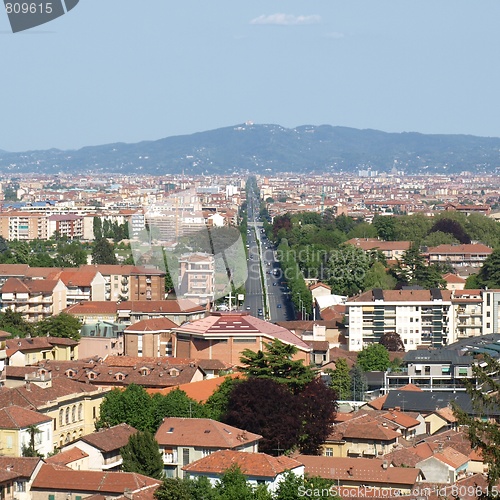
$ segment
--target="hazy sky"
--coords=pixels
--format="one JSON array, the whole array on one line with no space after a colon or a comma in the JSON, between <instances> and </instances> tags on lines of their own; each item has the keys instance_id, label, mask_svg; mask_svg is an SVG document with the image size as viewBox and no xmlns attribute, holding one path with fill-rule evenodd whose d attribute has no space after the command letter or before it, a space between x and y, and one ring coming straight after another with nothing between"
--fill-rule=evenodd
<instances>
[{"instance_id":1,"label":"hazy sky","mask_svg":"<svg viewBox=\"0 0 500 500\"><path fill-rule=\"evenodd\" d=\"M390 132L455 133L500 137L500 1L496 0L195 0L82 0L74 9L57 20L26 32L12 34L0 1L0 149L12 151L55 147L65 149L115 142L136 142L224 127L247 121L278 124L288 127L306 124L324 124L377 129Z\"/></svg>"}]
</instances>

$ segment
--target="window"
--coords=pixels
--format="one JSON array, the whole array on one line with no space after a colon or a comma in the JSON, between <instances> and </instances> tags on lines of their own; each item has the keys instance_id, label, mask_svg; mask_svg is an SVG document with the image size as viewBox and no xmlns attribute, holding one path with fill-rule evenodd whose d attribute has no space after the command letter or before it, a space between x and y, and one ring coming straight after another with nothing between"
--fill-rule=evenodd
<instances>
[{"instance_id":1,"label":"window","mask_svg":"<svg viewBox=\"0 0 500 500\"><path fill-rule=\"evenodd\" d=\"M76 406L73 406L72 409L72 422L74 423L76 420Z\"/></svg>"},{"instance_id":2,"label":"window","mask_svg":"<svg viewBox=\"0 0 500 500\"><path fill-rule=\"evenodd\" d=\"M333 455L333 448L329 447L328 446L325 450L325 456L332 457Z\"/></svg>"},{"instance_id":3,"label":"window","mask_svg":"<svg viewBox=\"0 0 500 500\"><path fill-rule=\"evenodd\" d=\"M12 436L7 436L6 439L6 445L7 449L12 449L13 447L13 440Z\"/></svg>"},{"instance_id":4,"label":"window","mask_svg":"<svg viewBox=\"0 0 500 500\"><path fill-rule=\"evenodd\" d=\"M68 407L66 408L65 417L65 423L68 424L70 423L70 408Z\"/></svg>"},{"instance_id":5,"label":"window","mask_svg":"<svg viewBox=\"0 0 500 500\"><path fill-rule=\"evenodd\" d=\"M82 420L83 418L83 405L84 404L80 403L78 409L78 420Z\"/></svg>"},{"instance_id":6,"label":"window","mask_svg":"<svg viewBox=\"0 0 500 500\"><path fill-rule=\"evenodd\" d=\"M59 414L59 426L62 426L64 423L63 419L64 417L64 413L63 409L60 409Z\"/></svg>"},{"instance_id":7,"label":"window","mask_svg":"<svg viewBox=\"0 0 500 500\"><path fill-rule=\"evenodd\" d=\"M468 372L467 368L463 367L459 367L459 376L467 376Z\"/></svg>"},{"instance_id":8,"label":"window","mask_svg":"<svg viewBox=\"0 0 500 500\"><path fill-rule=\"evenodd\" d=\"M184 466L189 464L190 460L190 452L189 448L183 448L183 464Z\"/></svg>"},{"instance_id":9,"label":"window","mask_svg":"<svg viewBox=\"0 0 500 500\"><path fill-rule=\"evenodd\" d=\"M18 492L25 492L26 490L26 482L24 481L16 481L15 484L15 490Z\"/></svg>"},{"instance_id":10,"label":"window","mask_svg":"<svg viewBox=\"0 0 500 500\"><path fill-rule=\"evenodd\" d=\"M55 495L53 494L49 494L48 496L48 500L55 500Z\"/></svg>"}]
</instances>

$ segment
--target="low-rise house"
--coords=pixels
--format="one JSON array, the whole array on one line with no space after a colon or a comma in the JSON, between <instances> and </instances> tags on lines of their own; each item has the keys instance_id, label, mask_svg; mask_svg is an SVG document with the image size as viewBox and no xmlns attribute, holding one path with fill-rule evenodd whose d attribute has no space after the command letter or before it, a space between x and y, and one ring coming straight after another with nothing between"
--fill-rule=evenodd
<instances>
[{"instance_id":1,"label":"low-rise house","mask_svg":"<svg viewBox=\"0 0 500 500\"><path fill-rule=\"evenodd\" d=\"M38 361L47 360L72 360L78 358L78 342L71 339L58 337L27 337L21 338L9 339L5 341L6 347L6 352L10 366L24 366L36 364Z\"/></svg>"},{"instance_id":2,"label":"low-rise house","mask_svg":"<svg viewBox=\"0 0 500 500\"><path fill-rule=\"evenodd\" d=\"M394 449L398 445L401 434L392 428L393 426L385 422L383 423L378 421L370 415L363 413L358 416L341 423L335 424L332 430L322 446L322 455L330 457L378 457Z\"/></svg>"},{"instance_id":3,"label":"low-rise house","mask_svg":"<svg viewBox=\"0 0 500 500\"><path fill-rule=\"evenodd\" d=\"M493 252L492 248L480 243L474 244L444 244L434 247L430 247L424 252L429 264L449 264L456 268L467 266L478 268L482 266L487 257Z\"/></svg>"},{"instance_id":4,"label":"low-rise house","mask_svg":"<svg viewBox=\"0 0 500 500\"><path fill-rule=\"evenodd\" d=\"M89 455L83 451L79 448L75 446L71 448L66 449L49 457L44 460L46 463L60 466L64 466L74 470L89 470Z\"/></svg>"},{"instance_id":5,"label":"low-rise house","mask_svg":"<svg viewBox=\"0 0 500 500\"><path fill-rule=\"evenodd\" d=\"M79 268L63 270L58 277L63 281L67 288L67 304L69 305L78 303L84 301L100 301L105 300L105 286L106 282L103 276L95 268L83 269L83 266Z\"/></svg>"},{"instance_id":6,"label":"low-rise house","mask_svg":"<svg viewBox=\"0 0 500 500\"><path fill-rule=\"evenodd\" d=\"M453 484L459 479L465 476L466 471L468 467L469 458L451 447L436 446L431 455L419 461L416 465L422 472L428 482L442 484Z\"/></svg>"},{"instance_id":7,"label":"low-rise house","mask_svg":"<svg viewBox=\"0 0 500 500\"><path fill-rule=\"evenodd\" d=\"M0 456L0 495L2 499L6 500L10 499L14 500L31 500L31 486L33 481L44 462L39 457L8 457Z\"/></svg>"},{"instance_id":8,"label":"low-rise house","mask_svg":"<svg viewBox=\"0 0 500 500\"><path fill-rule=\"evenodd\" d=\"M25 449L29 447L33 437L36 452L43 456L46 456L53 451L52 418L48 416L30 409L15 405L11 405L0 409L0 454L5 456L22 457Z\"/></svg>"},{"instance_id":9,"label":"low-rise house","mask_svg":"<svg viewBox=\"0 0 500 500\"><path fill-rule=\"evenodd\" d=\"M234 450L248 452L258 452L258 441L263 437L211 419L195 418L181 418L171 417L164 419L155 436L163 456L165 476L170 477L184 477L182 467L220 450Z\"/></svg>"},{"instance_id":10,"label":"low-rise house","mask_svg":"<svg viewBox=\"0 0 500 500\"><path fill-rule=\"evenodd\" d=\"M107 429L102 429L98 431L82 437L73 443L62 448L62 452L68 452L76 448L89 457L87 461L89 470L110 471L119 471L123 462L120 451L122 447L128 444L130 436L136 434L137 430L125 423L123 423Z\"/></svg>"},{"instance_id":11,"label":"low-rise house","mask_svg":"<svg viewBox=\"0 0 500 500\"><path fill-rule=\"evenodd\" d=\"M10 338L11 334L7 332L0 330L0 375L3 370L5 366L7 357L6 344L6 340Z\"/></svg>"},{"instance_id":12,"label":"low-rise house","mask_svg":"<svg viewBox=\"0 0 500 500\"><path fill-rule=\"evenodd\" d=\"M98 493L109 498L115 498L128 493L129 498L136 494L140 497L145 491L150 491L151 495L161 485L161 481L136 473L120 472L109 472L74 470L51 464L43 464L31 486L31 500L67 500L70 495L77 500L83 499Z\"/></svg>"},{"instance_id":13,"label":"low-rise house","mask_svg":"<svg viewBox=\"0 0 500 500\"><path fill-rule=\"evenodd\" d=\"M96 323L87 323L83 325L80 330L79 357L84 358L95 356L103 357L112 356L120 356L124 354L124 336L123 332L126 326L117 323L104 321L100 321Z\"/></svg>"},{"instance_id":14,"label":"low-rise house","mask_svg":"<svg viewBox=\"0 0 500 500\"><path fill-rule=\"evenodd\" d=\"M146 319L133 324L126 327L124 331L124 354L127 356L149 357L172 356L172 341L171 334L172 330L178 326L174 322L167 318L154 318L152 319Z\"/></svg>"},{"instance_id":15,"label":"low-rise house","mask_svg":"<svg viewBox=\"0 0 500 500\"><path fill-rule=\"evenodd\" d=\"M271 493L276 492L287 470L299 477L303 477L304 473L304 465L299 461L283 455L275 457L262 453L245 452L232 450L220 450L202 458L183 467L184 474L193 479L201 477L207 477L212 485L216 485L219 481L222 474L236 464L245 476L248 483L255 487L263 483Z\"/></svg>"},{"instance_id":16,"label":"low-rise house","mask_svg":"<svg viewBox=\"0 0 500 500\"><path fill-rule=\"evenodd\" d=\"M409 494L423 479L423 475L420 469L409 467L392 467L387 461L362 458L328 457L321 456L299 455L295 458L305 465L304 473L310 476L316 476L335 481L339 495L342 499L342 488L361 488L365 490L382 490L381 497L384 490L396 490L403 495Z\"/></svg>"}]
</instances>

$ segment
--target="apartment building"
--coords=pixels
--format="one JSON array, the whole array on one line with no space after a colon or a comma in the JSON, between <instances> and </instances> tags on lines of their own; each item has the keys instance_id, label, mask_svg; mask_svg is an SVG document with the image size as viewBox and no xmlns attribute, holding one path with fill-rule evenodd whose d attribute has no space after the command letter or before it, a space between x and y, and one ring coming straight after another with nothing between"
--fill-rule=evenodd
<instances>
[{"instance_id":1,"label":"apartment building","mask_svg":"<svg viewBox=\"0 0 500 500\"><path fill-rule=\"evenodd\" d=\"M47 233L49 237L56 233L71 240L75 239L79 240L84 238L84 216L73 214L55 214L47 217Z\"/></svg>"},{"instance_id":2,"label":"apartment building","mask_svg":"<svg viewBox=\"0 0 500 500\"><path fill-rule=\"evenodd\" d=\"M17 211L0 213L0 236L9 241L15 240L24 241L28 241L36 239L48 239L48 227L46 215L41 213L33 213Z\"/></svg>"},{"instance_id":3,"label":"apartment building","mask_svg":"<svg viewBox=\"0 0 500 500\"><path fill-rule=\"evenodd\" d=\"M361 248L365 251L371 251L373 250L382 252L386 260L401 260L405 252L411 248L411 241L383 241L376 238L352 238L345 243Z\"/></svg>"},{"instance_id":4,"label":"apartment building","mask_svg":"<svg viewBox=\"0 0 500 500\"><path fill-rule=\"evenodd\" d=\"M473 378L472 368L474 361L473 356L460 354L454 351L441 349L437 350L414 350L406 353L402 367L397 370L385 372L383 393L412 384L425 391L465 391L467 381Z\"/></svg>"},{"instance_id":5,"label":"apartment building","mask_svg":"<svg viewBox=\"0 0 500 500\"><path fill-rule=\"evenodd\" d=\"M86 265L79 268L81 270L89 270L93 269L101 274L105 281L105 293L104 298L98 300L123 301L150 301L161 300L165 298L165 272L153 267L126 265Z\"/></svg>"},{"instance_id":6,"label":"apartment building","mask_svg":"<svg viewBox=\"0 0 500 500\"><path fill-rule=\"evenodd\" d=\"M209 304L214 300L215 292L215 258L210 253L193 253L183 254L179 259L179 273L178 296L191 300L200 305Z\"/></svg>"},{"instance_id":7,"label":"apartment building","mask_svg":"<svg viewBox=\"0 0 500 500\"><path fill-rule=\"evenodd\" d=\"M349 350L358 351L368 344L379 341L384 333L397 332L401 337L407 351L423 346L437 348L464 338L475 337L499 332L500 322L500 290L440 290L436 289L426 290L388 290L374 289L349 299L346 304L346 321Z\"/></svg>"},{"instance_id":8,"label":"apartment building","mask_svg":"<svg viewBox=\"0 0 500 500\"><path fill-rule=\"evenodd\" d=\"M445 244L434 247L430 247L423 253L427 258L429 264L449 264L456 268L465 267L474 267L478 268L482 266L487 257L492 253L493 249L483 244Z\"/></svg>"},{"instance_id":9,"label":"apartment building","mask_svg":"<svg viewBox=\"0 0 500 500\"><path fill-rule=\"evenodd\" d=\"M346 302L346 321L348 329L348 348L352 351L361 351L365 345L378 342L384 333L396 332L400 335L406 350L414 349L421 344L430 347L440 347L452 342L454 329L451 296L452 291L435 289L427 290L389 290L373 289L352 298Z\"/></svg>"},{"instance_id":10,"label":"apartment building","mask_svg":"<svg viewBox=\"0 0 500 500\"><path fill-rule=\"evenodd\" d=\"M59 314L67 305L67 298L68 290L65 284L60 280L35 280L14 278L10 278L2 285L0 293L0 311L4 311L10 309L21 314L26 321L32 322L36 322L53 315Z\"/></svg>"}]
</instances>

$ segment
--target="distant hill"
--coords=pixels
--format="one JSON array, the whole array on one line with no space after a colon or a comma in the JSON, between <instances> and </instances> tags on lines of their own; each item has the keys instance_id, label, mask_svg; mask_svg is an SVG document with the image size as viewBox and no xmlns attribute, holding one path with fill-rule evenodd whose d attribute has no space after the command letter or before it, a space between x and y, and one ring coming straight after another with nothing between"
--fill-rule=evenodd
<instances>
[{"instance_id":1,"label":"distant hill","mask_svg":"<svg viewBox=\"0 0 500 500\"><path fill-rule=\"evenodd\" d=\"M389 133L369 129L365 130L327 125L317 126L306 125L291 129L284 128L278 125L250 125L242 124L198 133L130 144L120 143L85 147L79 150L63 151L55 149L13 153L0 151L0 172L43 172L47 173L92 171L159 175L169 173L223 173L235 171L270 172L288 171L297 173L355 171L369 167L379 171L390 171L395 167L408 173L426 172L431 173L446 172L451 173L465 170L491 172L500 171L500 138L488 138L465 135L432 135L416 133Z\"/></svg>"}]
</instances>

